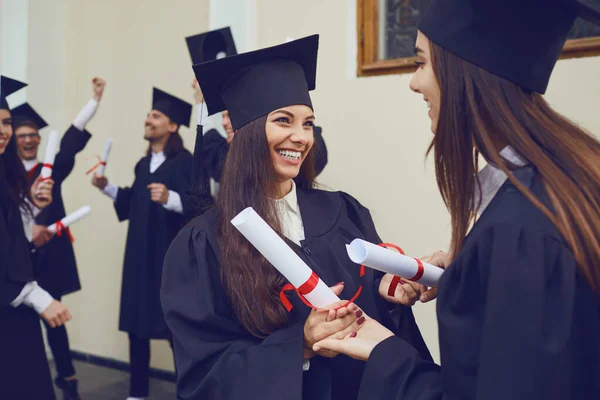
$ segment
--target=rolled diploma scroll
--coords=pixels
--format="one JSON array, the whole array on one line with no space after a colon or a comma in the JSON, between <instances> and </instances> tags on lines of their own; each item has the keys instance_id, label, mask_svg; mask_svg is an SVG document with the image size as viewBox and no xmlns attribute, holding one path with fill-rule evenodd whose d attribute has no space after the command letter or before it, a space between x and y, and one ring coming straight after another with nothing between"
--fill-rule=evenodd
<instances>
[{"instance_id":1,"label":"rolled diploma scroll","mask_svg":"<svg viewBox=\"0 0 600 400\"><path fill-rule=\"evenodd\" d=\"M82 218L86 216L91 212L91 208L88 206L83 206L71 214L68 215L61 220L62 224L63 224L64 228L68 228L72 224L76 222ZM54 233L58 232L57 231L56 223L49 226L48 230Z\"/></svg>"},{"instance_id":2,"label":"rolled diploma scroll","mask_svg":"<svg viewBox=\"0 0 600 400\"><path fill-rule=\"evenodd\" d=\"M96 175L100 177L104 175L104 172L107 161L109 156L113 141L114 140L110 138L106 140L103 153L101 158L101 162L96 171Z\"/></svg>"},{"instance_id":3,"label":"rolled diploma scroll","mask_svg":"<svg viewBox=\"0 0 600 400\"><path fill-rule=\"evenodd\" d=\"M255 211L251 206L238 214L231 222L238 230L296 289L300 287L309 280L313 272L302 260L260 216ZM316 308L323 308L331 304L340 300L329 288L319 277L318 285L309 293L303 296Z\"/></svg>"},{"instance_id":4,"label":"rolled diploma scroll","mask_svg":"<svg viewBox=\"0 0 600 400\"><path fill-rule=\"evenodd\" d=\"M355 239L347 246L347 252L350 258L354 263L367 266L371 268L403 278L409 279L417 275L418 269L418 264L415 259L385 248L360 239ZM422 262L424 271L422 277L417 282L430 287L437 286L438 282L444 271L443 269L430 264Z\"/></svg>"},{"instance_id":5,"label":"rolled diploma scroll","mask_svg":"<svg viewBox=\"0 0 600 400\"><path fill-rule=\"evenodd\" d=\"M46 148L45 155L43 163L45 165L49 165L53 166L55 160L56 152L58 141L58 133L56 130L52 130L48 137L48 142ZM52 177L52 168L44 166L40 174L42 179L46 179Z\"/></svg>"}]
</instances>

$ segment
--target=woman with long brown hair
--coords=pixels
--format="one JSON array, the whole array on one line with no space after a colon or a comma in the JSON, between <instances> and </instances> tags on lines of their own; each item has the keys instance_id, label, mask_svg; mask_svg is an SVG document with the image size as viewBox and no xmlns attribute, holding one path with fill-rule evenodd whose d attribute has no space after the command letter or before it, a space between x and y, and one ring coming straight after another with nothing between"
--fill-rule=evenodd
<instances>
[{"instance_id":1,"label":"woman with long brown hair","mask_svg":"<svg viewBox=\"0 0 600 400\"><path fill-rule=\"evenodd\" d=\"M32 218L34 210L43 208L51 204L53 183L51 179L43 181L39 178L32 185L29 181L23 165L18 155L12 128L12 116L5 97L23 88L26 84L0 75L0 399L30 399L51 400L55 399L39 321L40 316L52 327L59 326L67 322L71 317L65 306L51 297L45 290L38 286L35 280L32 258L35 242L30 244L24 229L21 210Z\"/></svg>"},{"instance_id":2,"label":"woman with long brown hair","mask_svg":"<svg viewBox=\"0 0 600 400\"><path fill-rule=\"evenodd\" d=\"M357 395L364 363L329 352L312 352L312 343L334 334L344 335L352 323L364 323L363 311L416 347L424 359L431 359L408 307L385 303L378 293L380 286L388 287L382 277L370 271L360 279L359 269L345 256L345 245L357 237L380 242L368 210L348 194L314 189L313 109L309 93L315 86L318 39L316 35L289 43L194 66L211 114L227 109L236 132L227 156L217 207L194 219L174 240L165 259L161 296L165 317L173 336L178 379L178 397L182 399L354 399ZM291 292L285 292L293 306L290 313L279 298L286 280L229 222L249 205L253 207L288 243L301 258L342 298L350 299L362 284L363 290L356 303L336 311L310 310ZM396 309L399 320L394 322L389 312ZM406 287L416 299L416 290ZM388 298L399 304L404 299Z\"/></svg>"},{"instance_id":3,"label":"woman with long brown hair","mask_svg":"<svg viewBox=\"0 0 600 400\"><path fill-rule=\"evenodd\" d=\"M600 142L551 108L542 97L573 21L580 15L600 24L600 14L574 0L490 0L481 2L433 0L421 23L416 43L418 63L410 88L423 96L430 109L437 180L440 191L452 217L451 254L436 254L427 261L447 268L438 286L437 308L442 367L422 359L411 346L372 319L356 327L357 333L340 340L326 340L314 346L314 350L338 351L367 362L359 398L370 399L599 399L600 395ZM478 174L478 155L483 156L489 164Z\"/></svg>"}]
</instances>

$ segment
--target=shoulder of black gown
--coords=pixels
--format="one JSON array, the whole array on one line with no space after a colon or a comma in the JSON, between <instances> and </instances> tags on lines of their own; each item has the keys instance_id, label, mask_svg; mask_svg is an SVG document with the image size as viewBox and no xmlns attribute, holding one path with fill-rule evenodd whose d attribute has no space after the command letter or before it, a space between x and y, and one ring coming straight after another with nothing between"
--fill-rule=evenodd
<instances>
[{"instance_id":1,"label":"shoulder of black gown","mask_svg":"<svg viewBox=\"0 0 600 400\"><path fill-rule=\"evenodd\" d=\"M215 129L210 129L209 131L204 134L204 144L206 148L211 148L214 146L221 146L226 144L226 139Z\"/></svg>"},{"instance_id":2,"label":"shoulder of black gown","mask_svg":"<svg viewBox=\"0 0 600 400\"><path fill-rule=\"evenodd\" d=\"M340 220L340 218L348 218L360 229L368 240L375 241L379 241L379 236L376 231L372 218L368 209L352 196L342 191L329 191L317 189L307 189L298 187L297 192L298 200L301 212L306 223L310 223L311 220L318 221L318 228L314 235L317 236L326 232L335 226Z\"/></svg>"},{"instance_id":3,"label":"shoulder of black gown","mask_svg":"<svg viewBox=\"0 0 600 400\"><path fill-rule=\"evenodd\" d=\"M217 210L214 209L194 219L183 228L171 244L165 258L162 277L161 300L166 322L173 335L178 378L177 391L180 399L239 398L274 399L287 398L300 400L302 391L302 352L303 324L297 324L281 329L261 340L251 335L242 327L234 316L219 278L219 256L216 244Z\"/></svg>"}]
</instances>

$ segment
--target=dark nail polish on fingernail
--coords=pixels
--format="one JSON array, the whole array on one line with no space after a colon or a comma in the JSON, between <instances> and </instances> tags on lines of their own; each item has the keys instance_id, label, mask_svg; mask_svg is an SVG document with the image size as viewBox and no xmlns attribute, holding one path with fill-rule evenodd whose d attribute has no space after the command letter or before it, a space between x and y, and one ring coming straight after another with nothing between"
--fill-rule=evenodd
<instances>
[{"instance_id":1,"label":"dark nail polish on fingernail","mask_svg":"<svg viewBox=\"0 0 600 400\"><path fill-rule=\"evenodd\" d=\"M356 321L358 325L360 325L364 323L365 321L365 317L361 317Z\"/></svg>"},{"instance_id":2,"label":"dark nail polish on fingernail","mask_svg":"<svg viewBox=\"0 0 600 400\"><path fill-rule=\"evenodd\" d=\"M356 317L359 318L363 315L363 314L362 310L358 310L356 313Z\"/></svg>"},{"instance_id":3,"label":"dark nail polish on fingernail","mask_svg":"<svg viewBox=\"0 0 600 400\"><path fill-rule=\"evenodd\" d=\"M344 281L340 282L334 285L335 286L333 287L342 285L345 283L343 282Z\"/></svg>"},{"instance_id":4,"label":"dark nail polish on fingernail","mask_svg":"<svg viewBox=\"0 0 600 400\"><path fill-rule=\"evenodd\" d=\"M352 332L350 336L352 338L356 337L357 336L357 332Z\"/></svg>"}]
</instances>

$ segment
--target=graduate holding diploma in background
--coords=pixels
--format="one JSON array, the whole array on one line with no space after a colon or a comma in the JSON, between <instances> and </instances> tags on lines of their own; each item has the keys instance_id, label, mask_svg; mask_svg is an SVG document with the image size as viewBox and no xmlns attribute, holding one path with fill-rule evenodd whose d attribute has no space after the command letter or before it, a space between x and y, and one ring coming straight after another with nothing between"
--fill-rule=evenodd
<instances>
[{"instance_id":1,"label":"graduate holding diploma in background","mask_svg":"<svg viewBox=\"0 0 600 400\"><path fill-rule=\"evenodd\" d=\"M382 274L369 269L363 277L347 256L345 246L356 237L375 242L380 241L368 210L347 193L314 190L314 112L308 90L315 89L318 35L276 46L196 65L194 69L211 114L227 109L236 132L228 153L216 207L191 221L173 241L165 258L161 296L165 318L173 336L178 377L177 390L179 399L232 399L347 400L356 398L364 363L332 352L312 352L312 345L320 339L334 335L345 335L352 324L363 324L364 312L417 348L424 359L431 359L409 307L385 302L378 293ZM354 304L336 310L310 310L293 291L284 292L293 307L289 313L280 298L286 280L230 222L246 207L252 207L340 299L350 299L362 285L362 292ZM391 318L391 309L398 309L399 322Z\"/></svg>"},{"instance_id":2,"label":"graduate holding diploma in background","mask_svg":"<svg viewBox=\"0 0 600 400\"><path fill-rule=\"evenodd\" d=\"M129 220L129 225L124 260L120 310L119 329L128 333L130 345L130 399L143 399L149 395L150 339L171 339L170 334L164 320L159 297L163 262L165 254L172 240L185 223L186 193L190 190L193 165L193 157L184 147L179 131L181 125L188 126L191 118L192 105L155 87L153 94L153 103L145 122L144 139L149 142L146 154L135 166L135 179L131 187L119 187L109 182L105 176L94 175L92 184L113 200L116 213L120 221Z\"/></svg>"},{"instance_id":3,"label":"graduate holding diploma in background","mask_svg":"<svg viewBox=\"0 0 600 400\"><path fill-rule=\"evenodd\" d=\"M572 24L578 15L600 25L600 13L575 0L433 0L421 21L416 42L417 68L409 86L429 104L438 185L452 217L452 254L438 253L422 261L447 268L438 284L437 312L442 366L421 358L417 349L373 319L368 319L343 339L327 339L313 346L314 351L337 351L367 362L360 390L360 399L436 400L541 400L600 399L600 171L598 167L599 141L551 108L542 96ZM478 175L477 161L480 153L489 163Z\"/></svg>"}]
</instances>

